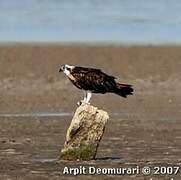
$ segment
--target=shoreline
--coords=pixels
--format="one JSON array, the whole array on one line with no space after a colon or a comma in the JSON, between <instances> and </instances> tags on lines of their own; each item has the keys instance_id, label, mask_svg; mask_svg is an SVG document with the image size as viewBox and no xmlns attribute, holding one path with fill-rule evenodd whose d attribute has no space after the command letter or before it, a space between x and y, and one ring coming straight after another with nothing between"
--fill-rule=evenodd
<instances>
[{"instance_id":1,"label":"shoreline","mask_svg":"<svg viewBox=\"0 0 181 180\"><path fill-rule=\"evenodd\" d=\"M103 47L181 47L181 43L169 43L164 42L156 43L151 43L147 42L143 43L135 42L136 43L130 42L93 42L76 42L56 41L58 42L54 41L21 41L23 42L17 41L3 41L5 42L0 41L0 47L7 46L31 46L38 45L43 47L44 46L78 46Z\"/></svg>"}]
</instances>

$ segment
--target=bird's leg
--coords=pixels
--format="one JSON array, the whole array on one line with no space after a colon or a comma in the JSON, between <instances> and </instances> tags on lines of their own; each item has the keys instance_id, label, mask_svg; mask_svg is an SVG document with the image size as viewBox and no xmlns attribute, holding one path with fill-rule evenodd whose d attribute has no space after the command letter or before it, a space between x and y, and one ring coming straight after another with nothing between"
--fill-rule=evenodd
<instances>
[{"instance_id":1,"label":"bird's leg","mask_svg":"<svg viewBox=\"0 0 181 180\"><path fill-rule=\"evenodd\" d=\"M89 102L91 98L92 94L91 91L87 91L87 94L85 103L90 104Z\"/></svg>"},{"instance_id":2,"label":"bird's leg","mask_svg":"<svg viewBox=\"0 0 181 180\"><path fill-rule=\"evenodd\" d=\"M91 98L92 94L90 91L84 91L84 99L78 102L77 105L79 106L84 103L89 104L91 103L89 102Z\"/></svg>"},{"instance_id":3,"label":"bird's leg","mask_svg":"<svg viewBox=\"0 0 181 180\"><path fill-rule=\"evenodd\" d=\"M81 102L86 102L87 95L87 91L83 91L84 95L83 101Z\"/></svg>"}]
</instances>

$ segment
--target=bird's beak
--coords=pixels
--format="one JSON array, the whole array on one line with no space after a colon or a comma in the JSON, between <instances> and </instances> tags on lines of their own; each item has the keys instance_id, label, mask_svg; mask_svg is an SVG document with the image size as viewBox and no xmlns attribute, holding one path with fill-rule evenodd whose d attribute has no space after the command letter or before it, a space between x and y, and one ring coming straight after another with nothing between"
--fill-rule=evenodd
<instances>
[{"instance_id":1,"label":"bird's beak","mask_svg":"<svg viewBox=\"0 0 181 180\"><path fill-rule=\"evenodd\" d=\"M63 72L63 65L61 65L59 71L59 72Z\"/></svg>"}]
</instances>

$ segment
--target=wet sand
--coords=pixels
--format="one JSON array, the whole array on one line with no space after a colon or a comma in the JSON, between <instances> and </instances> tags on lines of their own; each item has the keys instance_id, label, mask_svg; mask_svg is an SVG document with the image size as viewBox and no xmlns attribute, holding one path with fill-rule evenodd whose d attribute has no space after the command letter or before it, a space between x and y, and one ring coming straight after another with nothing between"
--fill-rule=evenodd
<instances>
[{"instance_id":1,"label":"wet sand","mask_svg":"<svg viewBox=\"0 0 181 180\"><path fill-rule=\"evenodd\" d=\"M1 45L0 48L0 162L0 179L52 179L74 179L78 176L62 175L64 167L94 166L103 168L122 167L149 166L153 168L155 166L180 166L181 158L181 128L180 123L181 95L180 91L181 87L180 79L181 75L180 69L181 65L181 47L171 46L159 47L145 46L110 46L66 45L42 45ZM119 81L133 84L135 88L135 95L126 99L111 94L105 95L95 95L92 99L92 104L107 111L110 115L110 119L107 125L105 133L98 150L97 159L90 162L71 162L61 161L57 163L59 151L63 146L65 138L66 130L70 124L71 116L76 108L76 102L82 98L82 93L74 87L63 75L58 73L59 65L64 63L85 66L91 66L101 68L107 73L117 76ZM172 179L170 178L180 179L180 172L175 175L153 175L145 176L139 172L139 175L80 175L78 179L140 179Z\"/></svg>"}]
</instances>

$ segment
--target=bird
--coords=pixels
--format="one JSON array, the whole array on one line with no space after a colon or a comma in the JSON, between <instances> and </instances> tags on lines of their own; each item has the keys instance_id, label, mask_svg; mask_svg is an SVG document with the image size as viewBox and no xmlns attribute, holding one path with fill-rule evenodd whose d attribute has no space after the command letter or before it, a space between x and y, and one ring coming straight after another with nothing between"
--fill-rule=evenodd
<instances>
[{"instance_id":1,"label":"bird","mask_svg":"<svg viewBox=\"0 0 181 180\"><path fill-rule=\"evenodd\" d=\"M128 84L120 83L116 81L116 77L109 75L105 73L100 69L93 68L87 67L76 66L66 64L60 65L60 67L59 72L63 72L73 84L74 85L78 88L84 91L84 96L83 100L80 101L76 104L81 105L82 103L89 104L90 104L90 100L92 96L92 93L99 93L103 94L108 93L113 93L120 96L126 99L128 95L133 95L133 93L134 89L133 89L132 85Z\"/></svg>"}]
</instances>

